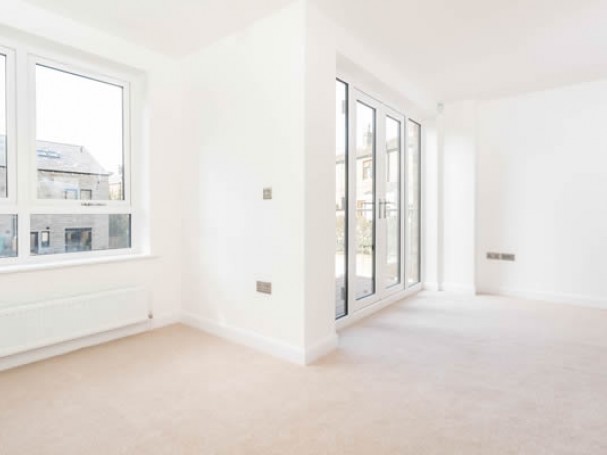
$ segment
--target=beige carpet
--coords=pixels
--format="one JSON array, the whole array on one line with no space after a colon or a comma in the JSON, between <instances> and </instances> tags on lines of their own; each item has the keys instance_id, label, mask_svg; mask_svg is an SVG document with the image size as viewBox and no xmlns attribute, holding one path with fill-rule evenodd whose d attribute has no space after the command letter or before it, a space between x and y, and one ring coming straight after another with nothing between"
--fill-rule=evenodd
<instances>
[{"instance_id":1,"label":"beige carpet","mask_svg":"<svg viewBox=\"0 0 607 455\"><path fill-rule=\"evenodd\" d=\"M179 325L93 348L0 374L0 454L315 454L607 454L607 311L490 297L468 298L426 294L396 305L341 333L340 350L310 368L298 367Z\"/></svg>"}]
</instances>

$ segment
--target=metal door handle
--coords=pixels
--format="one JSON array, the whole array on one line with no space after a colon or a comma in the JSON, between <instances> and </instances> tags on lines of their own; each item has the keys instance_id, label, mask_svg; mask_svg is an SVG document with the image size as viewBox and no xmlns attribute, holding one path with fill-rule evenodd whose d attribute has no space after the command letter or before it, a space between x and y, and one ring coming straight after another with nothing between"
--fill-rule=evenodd
<instances>
[{"instance_id":1,"label":"metal door handle","mask_svg":"<svg viewBox=\"0 0 607 455\"><path fill-rule=\"evenodd\" d=\"M380 199L379 202L379 219L385 218L386 216L386 206L387 202L384 200ZM382 207L383 209L383 216L382 213Z\"/></svg>"}]
</instances>

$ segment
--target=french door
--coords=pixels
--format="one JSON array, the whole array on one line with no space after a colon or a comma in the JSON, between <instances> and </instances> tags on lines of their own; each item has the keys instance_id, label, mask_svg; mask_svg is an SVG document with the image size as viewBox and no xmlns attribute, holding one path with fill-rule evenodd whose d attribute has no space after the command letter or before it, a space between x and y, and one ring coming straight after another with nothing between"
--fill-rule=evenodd
<instances>
[{"instance_id":1,"label":"french door","mask_svg":"<svg viewBox=\"0 0 607 455\"><path fill-rule=\"evenodd\" d=\"M404 243L403 234L404 216L403 212L404 192L404 154L405 120L403 116L356 89L351 89L348 98L348 110L349 114L347 176L348 184L347 275L348 313L355 312L388 296L404 289Z\"/></svg>"}]
</instances>

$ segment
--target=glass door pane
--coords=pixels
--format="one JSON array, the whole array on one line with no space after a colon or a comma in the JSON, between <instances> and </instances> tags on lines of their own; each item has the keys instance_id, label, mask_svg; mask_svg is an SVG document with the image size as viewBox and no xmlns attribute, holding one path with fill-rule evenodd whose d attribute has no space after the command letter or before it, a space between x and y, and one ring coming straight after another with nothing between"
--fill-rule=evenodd
<instances>
[{"instance_id":1,"label":"glass door pane","mask_svg":"<svg viewBox=\"0 0 607 455\"><path fill-rule=\"evenodd\" d=\"M336 84L336 165L336 243L335 271L336 289L336 317L344 316L347 312L347 187L347 148L348 122L347 115L348 93L348 85L338 80Z\"/></svg>"},{"instance_id":2,"label":"glass door pane","mask_svg":"<svg viewBox=\"0 0 607 455\"><path fill-rule=\"evenodd\" d=\"M407 196L406 205L407 209L406 214L406 252L407 260L406 285L410 286L420 282L420 242L421 238L420 231L421 224L420 219L421 193L420 185L421 181L421 126L412 120L408 120L407 125L407 141L406 190Z\"/></svg>"},{"instance_id":3,"label":"glass door pane","mask_svg":"<svg viewBox=\"0 0 607 455\"><path fill-rule=\"evenodd\" d=\"M376 110L359 101L356 104L356 230L355 234L356 268L356 280L355 287L357 300L375 294L375 160L375 141L376 129L375 120Z\"/></svg>"},{"instance_id":4,"label":"glass door pane","mask_svg":"<svg viewBox=\"0 0 607 455\"><path fill-rule=\"evenodd\" d=\"M390 116L386 116L385 131L386 135L385 148L385 174L386 178L385 189L385 199L383 203L383 215L379 214L385 219L385 243L386 247L385 260L385 272L384 279L386 288L393 287L401 282L401 180L402 170L401 123Z\"/></svg>"}]
</instances>

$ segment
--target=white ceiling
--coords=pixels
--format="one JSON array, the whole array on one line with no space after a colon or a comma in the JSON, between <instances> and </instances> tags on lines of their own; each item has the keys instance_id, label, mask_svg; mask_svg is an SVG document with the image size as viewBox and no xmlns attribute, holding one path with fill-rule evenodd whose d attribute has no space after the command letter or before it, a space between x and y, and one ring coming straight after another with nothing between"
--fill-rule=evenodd
<instances>
[{"instance_id":1,"label":"white ceiling","mask_svg":"<svg viewBox=\"0 0 607 455\"><path fill-rule=\"evenodd\" d=\"M370 44L412 81L416 81L443 100L497 96L524 91L547 88L575 82L607 77L607 0L384 0L378 1L318 0L319 6L336 21Z\"/></svg>"},{"instance_id":2,"label":"white ceiling","mask_svg":"<svg viewBox=\"0 0 607 455\"><path fill-rule=\"evenodd\" d=\"M323 11L393 65L403 77L434 94L443 101L492 96L553 87L565 84L607 77L607 0L314 0ZM260 18L278 8L288 4L288 0L54 0L26 0L33 4L81 21L155 50L174 56L185 55Z\"/></svg>"},{"instance_id":3,"label":"white ceiling","mask_svg":"<svg viewBox=\"0 0 607 455\"><path fill-rule=\"evenodd\" d=\"M293 0L25 0L25 2L76 20L169 56L184 56L201 48L248 25L278 9L289 4Z\"/></svg>"}]
</instances>

